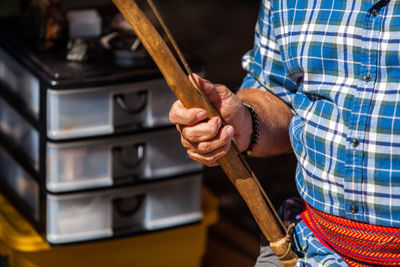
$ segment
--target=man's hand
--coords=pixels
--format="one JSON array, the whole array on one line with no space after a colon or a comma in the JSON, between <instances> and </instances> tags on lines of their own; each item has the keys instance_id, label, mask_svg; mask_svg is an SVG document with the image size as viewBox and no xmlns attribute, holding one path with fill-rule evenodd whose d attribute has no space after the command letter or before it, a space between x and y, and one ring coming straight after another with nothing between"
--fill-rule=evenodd
<instances>
[{"instance_id":1,"label":"man's hand","mask_svg":"<svg viewBox=\"0 0 400 267\"><path fill-rule=\"evenodd\" d=\"M244 102L253 106L257 115L259 122L259 135L258 142L251 156L267 156L276 155L287 151L291 148L289 139L288 130L289 124L293 114L289 107L280 99L268 91L250 88L241 91L236 95L231 92L228 88L222 85L216 85L197 76L194 77L203 91L213 105L218 111L224 123L218 118L214 118L208 119L206 113L203 109L197 108L186 109L180 101L176 101L171 108L169 116L171 122L176 125L178 130L181 134L181 141L183 145L187 150L188 155L194 160L207 166L214 166L218 165L217 161L225 155L229 149L232 139L234 139L237 146L240 151L246 150L250 143L252 132L252 122L251 115L247 108L242 104Z\"/></svg>"},{"instance_id":2,"label":"man's hand","mask_svg":"<svg viewBox=\"0 0 400 267\"><path fill-rule=\"evenodd\" d=\"M180 101L176 101L171 108L169 116L171 122L176 125L178 130L181 134L181 140L182 144L187 150L188 155L194 160L207 166L214 166L218 165L217 160L225 156L230 147L232 138L234 138L238 146L239 150L245 150L249 144L251 132L251 119L249 113L241 100L226 87L223 85L216 85L195 75L195 78L200 87L213 105L218 111L223 121L216 117L208 119L205 109L196 108L186 109Z\"/></svg>"}]
</instances>

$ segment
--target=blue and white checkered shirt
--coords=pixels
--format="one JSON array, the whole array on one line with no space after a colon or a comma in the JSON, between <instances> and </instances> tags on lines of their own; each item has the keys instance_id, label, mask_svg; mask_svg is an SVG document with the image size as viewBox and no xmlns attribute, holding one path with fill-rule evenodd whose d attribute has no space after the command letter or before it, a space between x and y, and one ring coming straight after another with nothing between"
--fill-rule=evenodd
<instances>
[{"instance_id":1,"label":"blue and white checkered shirt","mask_svg":"<svg viewBox=\"0 0 400 267\"><path fill-rule=\"evenodd\" d=\"M337 0L263 0L256 29L255 47L243 57L243 66L248 72L241 87L269 88L292 108L295 114L291 122L289 131L293 149L298 159L296 182L300 194L306 202L317 209L327 213L371 224L400 227L400 1L383 0L379 1L367 0L348 1ZM308 231L298 226L297 233ZM321 257L316 261L321 262L330 259ZM302 245L311 245L311 241Z\"/></svg>"}]
</instances>

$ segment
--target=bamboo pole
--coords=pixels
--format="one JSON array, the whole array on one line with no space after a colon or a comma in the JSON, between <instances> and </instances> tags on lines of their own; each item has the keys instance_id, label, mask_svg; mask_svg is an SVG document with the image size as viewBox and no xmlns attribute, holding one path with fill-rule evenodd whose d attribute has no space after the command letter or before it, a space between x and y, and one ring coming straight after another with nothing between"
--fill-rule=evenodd
<instances>
[{"instance_id":1,"label":"bamboo pole","mask_svg":"<svg viewBox=\"0 0 400 267\"><path fill-rule=\"evenodd\" d=\"M133 0L112 0L128 22L162 73L171 89L184 106L188 108L197 107L205 109L207 111L209 118L219 116L218 113L202 92L197 90L191 83L181 68L168 47L164 41L151 23ZM219 164L245 201L264 235L270 243L272 249L285 267L289 267L294 266L297 261L297 255L290 248L291 244L286 241L286 235L282 233L281 229L264 199L261 191L254 179L256 177L233 142L226 156L219 160Z\"/></svg>"}]
</instances>

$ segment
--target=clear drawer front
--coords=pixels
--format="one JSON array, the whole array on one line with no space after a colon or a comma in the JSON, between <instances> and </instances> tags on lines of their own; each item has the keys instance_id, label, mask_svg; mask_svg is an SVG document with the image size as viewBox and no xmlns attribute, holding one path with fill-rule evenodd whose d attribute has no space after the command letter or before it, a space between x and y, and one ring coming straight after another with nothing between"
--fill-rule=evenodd
<instances>
[{"instance_id":1,"label":"clear drawer front","mask_svg":"<svg viewBox=\"0 0 400 267\"><path fill-rule=\"evenodd\" d=\"M47 239L53 243L64 243L108 237L146 230L153 230L176 226L200 220L202 215L200 206L201 182L201 174L188 177L183 177L178 179L115 190L111 190L61 196L47 196Z\"/></svg>"},{"instance_id":2,"label":"clear drawer front","mask_svg":"<svg viewBox=\"0 0 400 267\"><path fill-rule=\"evenodd\" d=\"M145 128L151 128L170 125L168 117L169 109L172 104L176 99L163 79L153 80L128 84L85 89L63 90L52 90L50 88L47 92L47 124L48 136L53 139L61 139L109 134L120 131L135 130L139 130Z\"/></svg>"},{"instance_id":3,"label":"clear drawer front","mask_svg":"<svg viewBox=\"0 0 400 267\"><path fill-rule=\"evenodd\" d=\"M46 187L53 192L61 192L91 188L105 187L113 185L135 183L152 179L158 179L186 173L200 171L203 167L189 158L179 141L179 135L175 128L171 128L157 131L126 136L117 138L99 139L91 141L82 141L59 144L47 143L47 170Z\"/></svg>"}]
</instances>

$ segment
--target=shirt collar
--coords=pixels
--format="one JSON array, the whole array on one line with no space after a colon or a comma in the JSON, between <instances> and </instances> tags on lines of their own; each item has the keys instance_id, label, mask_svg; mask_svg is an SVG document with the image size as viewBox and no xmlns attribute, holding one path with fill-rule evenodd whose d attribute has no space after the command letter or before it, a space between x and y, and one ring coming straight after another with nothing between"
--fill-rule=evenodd
<instances>
[{"instance_id":1,"label":"shirt collar","mask_svg":"<svg viewBox=\"0 0 400 267\"><path fill-rule=\"evenodd\" d=\"M374 9L379 11L381 9L387 5L390 1L391 0L380 0L376 1L377 0L373 1L374 4L372 6L369 10L369 12L373 10Z\"/></svg>"}]
</instances>

